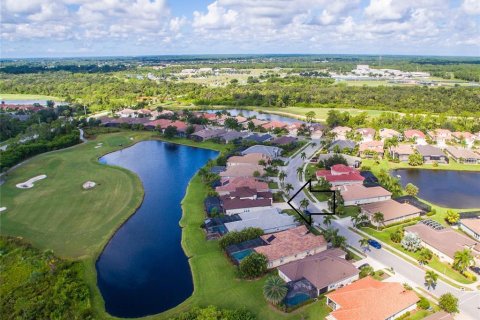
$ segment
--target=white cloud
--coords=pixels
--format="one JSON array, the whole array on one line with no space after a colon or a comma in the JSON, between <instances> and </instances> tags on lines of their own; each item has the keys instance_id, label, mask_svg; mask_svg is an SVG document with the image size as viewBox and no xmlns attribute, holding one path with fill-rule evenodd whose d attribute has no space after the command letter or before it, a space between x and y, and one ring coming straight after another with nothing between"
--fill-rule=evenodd
<instances>
[{"instance_id":1,"label":"white cloud","mask_svg":"<svg viewBox=\"0 0 480 320\"><path fill-rule=\"evenodd\" d=\"M463 5L462 3L462 8L464 11L465 12L470 15L479 15L480 13L480 1L478 0L464 0Z\"/></svg>"},{"instance_id":2,"label":"white cloud","mask_svg":"<svg viewBox=\"0 0 480 320\"><path fill-rule=\"evenodd\" d=\"M236 21L238 14L235 10L227 9L219 5L217 1L215 1L207 7L208 12L204 14L197 11L193 13L194 18L192 24L194 28L203 29L210 29L227 28L231 26Z\"/></svg>"}]
</instances>

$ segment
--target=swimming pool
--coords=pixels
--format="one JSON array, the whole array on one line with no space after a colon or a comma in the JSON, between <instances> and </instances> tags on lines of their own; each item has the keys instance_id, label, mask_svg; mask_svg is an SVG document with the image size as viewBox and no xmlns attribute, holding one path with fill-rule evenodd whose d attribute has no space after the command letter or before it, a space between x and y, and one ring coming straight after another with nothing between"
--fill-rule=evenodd
<instances>
[{"instance_id":1,"label":"swimming pool","mask_svg":"<svg viewBox=\"0 0 480 320\"><path fill-rule=\"evenodd\" d=\"M293 295L295 296L285 298L285 304L289 307L295 306L308 300L312 298L307 294L305 293L299 293L297 294Z\"/></svg>"},{"instance_id":2,"label":"swimming pool","mask_svg":"<svg viewBox=\"0 0 480 320\"><path fill-rule=\"evenodd\" d=\"M244 250L232 253L231 255L233 259L235 259L237 263L239 263L245 258L254 252L253 251L252 249L246 249Z\"/></svg>"}]
</instances>

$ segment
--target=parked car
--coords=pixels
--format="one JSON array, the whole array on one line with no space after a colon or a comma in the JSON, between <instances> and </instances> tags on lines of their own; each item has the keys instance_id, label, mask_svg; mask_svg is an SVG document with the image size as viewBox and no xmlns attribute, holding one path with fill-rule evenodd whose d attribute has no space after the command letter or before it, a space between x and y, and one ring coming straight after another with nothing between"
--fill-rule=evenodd
<instances>
[{"instance_id":1,"label":"parked car","mask_svg":"<svg viewBox=\"0 0 480 320\"><path fill-rule=\"evenodd\" d=\"M369 267L370 265L367 263L365 263L361 265L357 268L360 269L361 269L365 267Z\"/></svg>"},{"instance_id":2,"label":"parked car","mask_svg":"<svg viewBox=\"0 0 480 320\"><path fill-rule=\"evenodd\" d=\"M381 249L381 244L377 241L372 239L368 239L368 244L373 247L377 249Z\"/></svg>"},{"instance_id":3,"label":"parked car","mask_svg":"<svg viewBox=\"0 0 480 320\"><path fill-rule=\"evenodd\" d=\"M480 267L472 266L471 265L470 270L479 275L480 275Z\"/></svg>"}]
</instances>

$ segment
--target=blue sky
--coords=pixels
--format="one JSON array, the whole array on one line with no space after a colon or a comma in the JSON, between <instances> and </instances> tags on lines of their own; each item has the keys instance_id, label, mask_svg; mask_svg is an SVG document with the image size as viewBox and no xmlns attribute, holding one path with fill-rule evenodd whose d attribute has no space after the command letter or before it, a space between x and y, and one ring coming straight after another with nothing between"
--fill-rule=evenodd
<instances>
[{"instance_id":1,"label":"blue sky","mask_svg":"<svg viewBox=\"0 0 480 320\"><path fill-rule=\"evenodd\" d=\"M320 53L443 55L457 55L480 56L480 0L251 0L80 0L3 0L1 14L1 57L47 57L125 55L245 53Z\"/></svg>"}]
</instances>

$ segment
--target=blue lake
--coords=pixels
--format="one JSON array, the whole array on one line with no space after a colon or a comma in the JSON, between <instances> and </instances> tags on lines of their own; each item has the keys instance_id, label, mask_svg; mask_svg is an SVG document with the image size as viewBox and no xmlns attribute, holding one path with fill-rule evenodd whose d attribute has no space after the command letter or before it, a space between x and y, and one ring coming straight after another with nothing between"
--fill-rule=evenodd
<instances>
[{"instance_id":1,"label":"blue lake","mask_svg":"<svg viewBox=\"0 0 480 320\"><path fill-rule=\"evenodd\" d=\"M422 198L428 201L443 207L457 208L461 209L474 208L480 208L480 172L453 171L449 170L433 170L411 169L399 169L391 171L393 176L399 175L401 183L405 187L406 184L411 183L419 188L419 192L418 197Z\"/></svg>"},{"instance_id":2,"label":"blue lake","mask_svg":"<svg viewBox=\"0 0 480 320\"><path fill-rule=\"evenodd\" d=\"M96 262L98 286L104 299L107 312L117 317L139 317L162 312L175 306L187 299L193 293L193 283L188 260L181 246L181 230L179 223L182 214L181 205L188 183L198 169L204 166L208 160L216 157L218 152L156 141L145 141L128 148L107 155L99 159L101 163L123 167L136 173L140 178L143 184L145 196L140 208L114 235Z\"/></svg>"},{"instance_id":3,"label":"blue lake","mask_svg":"<svg viewBox=\"0 0 480 320\"><path fill-rule=\"evenodd\" d=\"M292 118L274 114L262 113L258 112L258 111L238 109L211 109L207 110L203 110L209 113L215 113L219 111L225 110L229 112L232 116L242 115L245 117L249 117L256 116L257 119L261 120L274 121L278 121L291 124L292 123L299 122L303 122L303 121Z\"/></svg>"}]
</instances>

